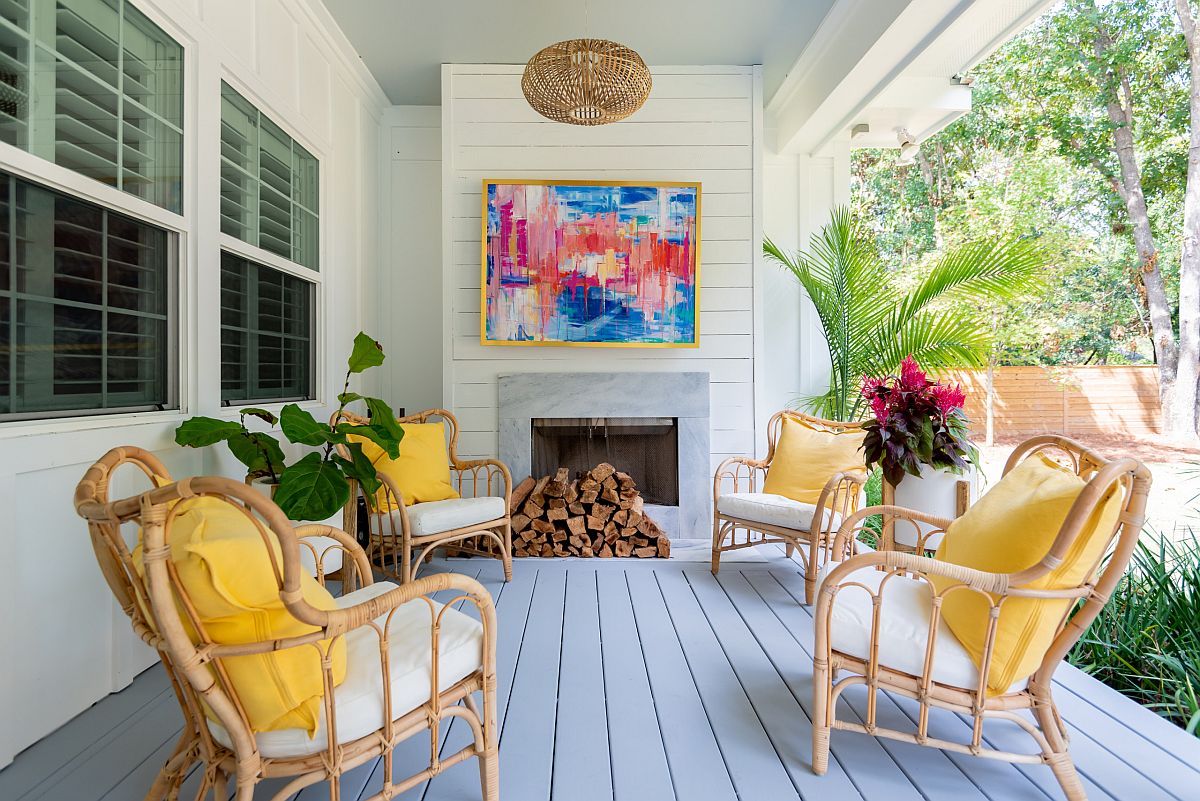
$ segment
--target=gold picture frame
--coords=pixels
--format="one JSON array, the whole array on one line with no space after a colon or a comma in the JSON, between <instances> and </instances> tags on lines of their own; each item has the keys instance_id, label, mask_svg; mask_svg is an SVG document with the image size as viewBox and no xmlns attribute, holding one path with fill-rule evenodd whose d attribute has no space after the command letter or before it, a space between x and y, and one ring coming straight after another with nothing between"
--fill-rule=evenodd
<instances>
[{"instance_id":1,"label":"gold picture frame","mask_svg":"<svg viewBox=\"0 0 1200 801\"><path fill-rule=\"evenodd\" d=\"M481 185L480 307L479 337L480 344L486 346L586 347L597 348L638 348L647 349L670 348L700 348L700 311L702 216L702 184L698 181L617 181L595 180L514 179L482 178ZM693 309L692 340L681 342L533 340L501 340L488 338L488 277L489 187L494 185L605 187L641 187L661 189L678 188L694 189L695 195L695 237L691 247L694 300Z\"/></svg>"}]
</instances>

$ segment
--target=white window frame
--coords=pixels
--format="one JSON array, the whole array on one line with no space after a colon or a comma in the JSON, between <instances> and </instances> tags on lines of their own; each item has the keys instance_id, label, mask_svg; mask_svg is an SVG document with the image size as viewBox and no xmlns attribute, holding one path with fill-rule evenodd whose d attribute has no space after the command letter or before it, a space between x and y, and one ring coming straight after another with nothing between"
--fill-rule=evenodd
<instances>
[{"instance_id":1,"label":"white window frame","mask_svg":"<svg viewBox=\"0 0 1200 801\"><path fill-rule=\"evenodd\" d=\"M328 162L326 150L292 126L286 115L279 112L261 94L223 64L217 85L212 89L220 96L222 82L227 84L314 157L318 164L318 227L317 270L307 267L218 230L214 253L218 261L222 250L301 279L314 285L313 312L314 317L311 337L313 397L308 400L294 402L302 408L319 410L328 404L328 381L327 336L329 329L330 304L325 279L328 268L327 201L329 186L327 171ZM276 412L290 402L249 400L224 407L221 416L236 418L236 409L250 404Z\"/></svg>"},{"instance_id":2,"label":"white window frame","mask_svg":"<svg viewBox=\"0 0 1200 801\"><path fill-rule=\"evenodd\" d=\"M193 360L196 344L194 319L190 313L191 285L196 267L191 256L196 233L197 73L196 59L198 49L196 40L149 3L126 0L178 43L182 47L184 100L180 127L183 133L181 204L185 214L178 214L115 187L105 184L6 143L0 142L0 169L17 177L163 229L173 236L176 251L170 255L175 266L171 282L175 292L173 299L175 350L173 357L176 409L88 414L0 422L0 440L18 436L67 433L133 425L161 424L186 418L194 402Z\"/></svg>"}]
</instances>

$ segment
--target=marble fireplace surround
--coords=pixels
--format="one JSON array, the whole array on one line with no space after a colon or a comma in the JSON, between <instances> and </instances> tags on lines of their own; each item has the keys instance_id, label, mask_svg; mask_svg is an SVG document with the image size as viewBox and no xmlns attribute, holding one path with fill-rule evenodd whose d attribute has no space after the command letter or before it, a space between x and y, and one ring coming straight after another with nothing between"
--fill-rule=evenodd
<instances>
[{"instance_id":1,"label":"marble fireplace surround","mask_svg":"<svg viewBox=\"0 0 1200 801\"><path fill-rule=\"evenodd\" d=\"M625 417L671 417L677 419L679 503L677 507L647 506L650 515L673 538L709 537L711 528L710 421L709 373L705 372L583 372L575 373L523 373L501 374L498 379L499 456L510 468L515 483L531 473L533 418Z\"/></svg>"}]
</instances>

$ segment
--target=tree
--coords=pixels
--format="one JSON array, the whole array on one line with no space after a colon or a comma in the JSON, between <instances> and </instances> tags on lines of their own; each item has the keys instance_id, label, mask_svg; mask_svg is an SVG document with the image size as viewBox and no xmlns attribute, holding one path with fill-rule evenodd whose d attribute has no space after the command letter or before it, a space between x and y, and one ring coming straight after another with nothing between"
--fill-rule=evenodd
<instances>
[{"instance_id":1,"label":"tree","mask_svg":"<svg viewBox=\"0 0 1200 801\"><path fill-rule=\"evenodd\" d=\"M973 236L981 221L1003 231L1041 235L1055 257L1054 276L1045 295L1022 314L1001 313L997 358L1003 363L1080 363L1112 357L1137 361L1145 346L1159 364L1164 430L1177 436L1197 436L1197 349L1200 345L1200 80L1200 45L1192 0L1065 0L975 69L975 110L922 145L917 170L893 169L891 179L860 167L864 156L856 156L856 179L868 213L880 211L907 228L902 247L890 245L902 263L930 242L932 254L959 238ZM891 204L879 201L888 179L906 187Z\"/></svg>"},{"instance_id":2,"label":"tree","mask_svg":"<svg viewBox=\"0 0 1200 801\"><path fill-rule=\"evenodd\" d=\"M896 372L907 355L934 373L954 367L982 367L991 348L990 317L970 310L988 299L1012 299L1039 285L1046 260L1040 244L1035 239L990 237L951 247L911 288L900 284L877 248L869 231L845 208L834 210L830 223L813 236L808 251L786 255L768 238L764 243L764 254L791 272L803 286L817 313L830 353L832 368L828 390L823 395L805 400L806 407L831 420L856 420L864 411L860 389L863 376L881 377Z\"/></svg>"}]
</instances>

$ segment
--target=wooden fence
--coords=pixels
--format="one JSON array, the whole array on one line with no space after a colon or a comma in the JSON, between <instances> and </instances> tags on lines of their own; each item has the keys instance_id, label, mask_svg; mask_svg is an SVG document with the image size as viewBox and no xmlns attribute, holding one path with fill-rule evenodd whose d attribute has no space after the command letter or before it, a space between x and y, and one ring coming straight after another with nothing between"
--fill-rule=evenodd
<instances>
[{"instance_id":1,"label":"wooden fence","mask_svg":"<svg viewBox=\"0 0 1200 801\"><path fill-rule=\"evenodd\" d=\"M1160 433L1160 410L1157 366L1050 367L999 367L994 370L994 436L1000 439L1019 438L1050 431L1074 435L1099 434L1141 436ZM987 370L957 371L946 377L962 384L967 393L966 411L971 420L974 436L981 441L986 437L987 403Z\"/></svg>"}]
</instances>

